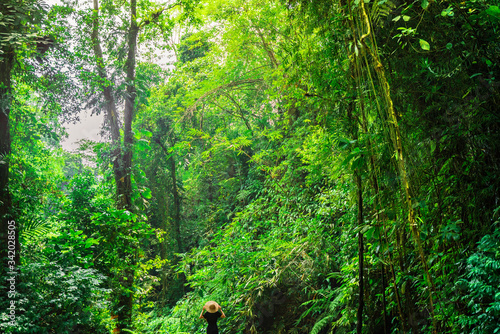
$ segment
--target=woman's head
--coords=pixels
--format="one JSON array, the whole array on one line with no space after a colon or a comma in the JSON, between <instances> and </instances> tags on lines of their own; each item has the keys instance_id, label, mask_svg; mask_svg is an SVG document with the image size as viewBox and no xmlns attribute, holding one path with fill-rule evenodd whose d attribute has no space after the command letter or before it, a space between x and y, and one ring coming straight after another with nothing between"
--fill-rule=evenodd
<instances>
[{"instance_id":1,"label":"woman's head","mask_svg":"<svg viewBox=\"0 0 500 334\"><path fill-rule=\"evenodd\" d=\"M206 310L210 313L215 313L219 310L220 306L214 301L209 301L205 304L204 309Z\"/></svg>"}]
</instances>

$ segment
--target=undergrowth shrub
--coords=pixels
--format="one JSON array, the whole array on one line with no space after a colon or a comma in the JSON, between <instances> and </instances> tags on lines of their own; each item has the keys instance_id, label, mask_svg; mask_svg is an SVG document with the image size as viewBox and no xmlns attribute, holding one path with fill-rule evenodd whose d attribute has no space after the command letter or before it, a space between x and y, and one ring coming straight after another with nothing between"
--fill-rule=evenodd
<instances>
[{"instance_id":1,"label":"undergrowth shrub","mask_svg":"<svg viewBox=\"0 0 500 334\"><path fill-rule=\"evenodd\" d=\"M15 322L6 321L6 313L1 314L0 332L5 333L52 333L63 334L76 332L97 334L110 332L106 328L106 323L110 317L106 310L109 291L101 287L105 277L93 269L86 269L75 266L66 268L54 262L50 263L33 263L20 268L20 273L17 279L18 284L15 298L16 314Z\"/></svg>"},{"instance_id":2,"label":"undergrowth shrub","mask_svg":"<svg viewBox=\"0 0 500 334\"><path fill-rule=\"evenodd\" d=\"M460 317L460 323L468 333L474 334L485 333L500 333L500 231L498 227L492 235L486 235L478 242L477 251L467 258L467 272L463 278L459 280L458 286L467 292L462 301L467 304L468 313Z\"/></svg>"}]
</instances>

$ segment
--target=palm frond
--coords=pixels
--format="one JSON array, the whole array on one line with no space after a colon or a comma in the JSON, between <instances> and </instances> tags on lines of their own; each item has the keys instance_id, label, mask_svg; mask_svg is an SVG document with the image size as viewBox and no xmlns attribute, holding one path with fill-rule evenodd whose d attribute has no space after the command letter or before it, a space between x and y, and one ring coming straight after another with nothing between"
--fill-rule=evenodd
<instances>
[{"instance_id":1,"label":"palm frond","mask_svg":"<svg viewBox=\"0 0 500 334\"><path fill-rule=\"evenodd\" d=\"M21 241L28 241L33 242L46 235L50 232L52 228L52 224L48 221L36 220L31 220L21 225L21 230L20 228L19 236Z\"/></svg>"}]
</instances>

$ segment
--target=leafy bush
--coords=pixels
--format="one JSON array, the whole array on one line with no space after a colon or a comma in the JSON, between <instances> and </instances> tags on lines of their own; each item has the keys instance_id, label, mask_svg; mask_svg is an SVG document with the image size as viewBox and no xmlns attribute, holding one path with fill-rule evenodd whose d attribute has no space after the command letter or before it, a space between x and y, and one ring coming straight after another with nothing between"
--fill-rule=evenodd
<instances>
[{"instance_id":1,"label":"leafy bush","mask_svg":"<svg viewBox=\"0 0 500 334\"><path fill-rule=\"evenodd\" d=\"M485 235L478 244L477 251L468 258L467 263L467 273L464 278L459 281L459 286L468 292L462 299L466 302L470 313L461 317L460 321L463 326L468 329L468 333L500 333L500 230L497 229L492 235Z\"/></svg>"},{"instance_id":2,"label":"leafy bush","mask_svg":"<svg viewBox=\"0 0 500 334\"><path fill-rule=\"evenodd\" d=\"M0 327L1 333L52 333L63 334L77 331L85 333L108 333L105 327L105 320L110 318L105 312L108 290L101 288L104 277L93 269L84 269L76 266L65 268L54 262L46 264L34 263L21 267L18 283L18 290L15 298L16 304L16 316L15 327L5 320L6 314L1 314L2 320Z\"/></svg>"}]
</instances>

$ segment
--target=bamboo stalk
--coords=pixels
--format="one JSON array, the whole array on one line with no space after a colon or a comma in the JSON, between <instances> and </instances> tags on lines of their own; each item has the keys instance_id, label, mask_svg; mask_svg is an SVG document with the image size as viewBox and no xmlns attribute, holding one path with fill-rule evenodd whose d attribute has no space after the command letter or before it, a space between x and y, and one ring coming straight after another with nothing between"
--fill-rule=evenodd
<instances>
[{"instance_id":1,"label":"bamboo stalk","mask_svg":"<svg viewBox=\"0 0 500 334\"><path fill-rule=\"evenodd\" d=\"M374 69L377 74L378 79L382 87L382 91L388 116L387 124L389 125L390 132L396 156L398 171L401 178L401 184L404 191L406 204L408 211L408 221L412 235L418 251L428 284L430 288L429 293L430 310L433 324L433 333L437 333L437 324L435 316L434 302L433 298L434 284L430 273L420 237L420 232L416 222L415 213L413 208L410 190L410 181L406 169L406 165L403 153L401 134L390 93L390 86L385 74L384 68L379 58L377 50L372 50L366 43L365 39L369 38L373 39L370 22L362 0L360 6L362 19L365 23L366 31L360 38L360 42L368 53L372 56Z\"/></svg>"}]
</instances>

